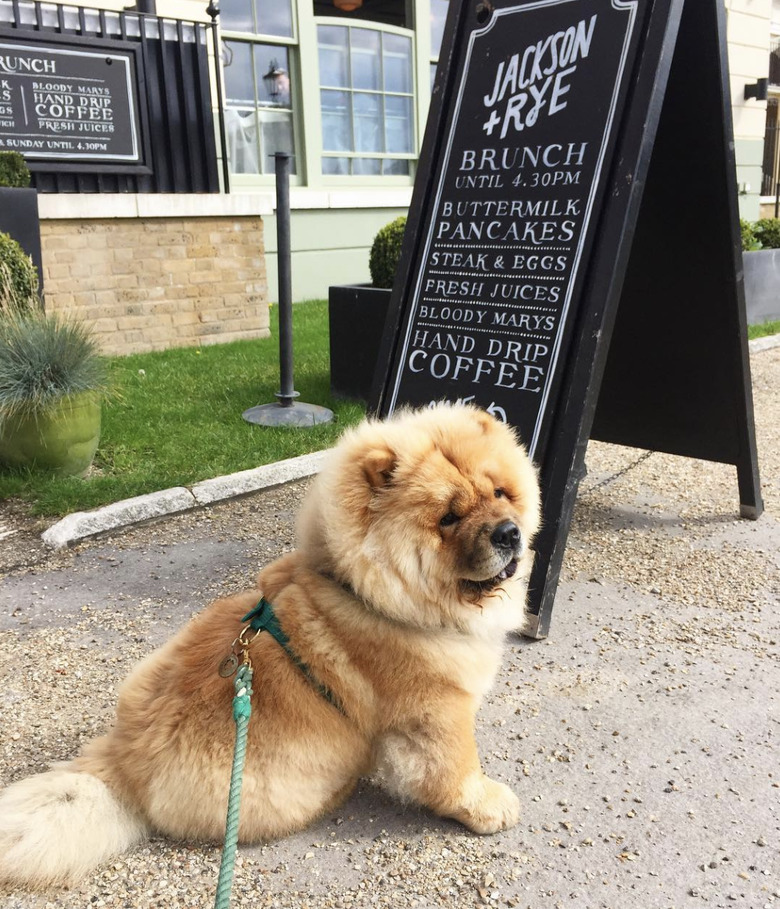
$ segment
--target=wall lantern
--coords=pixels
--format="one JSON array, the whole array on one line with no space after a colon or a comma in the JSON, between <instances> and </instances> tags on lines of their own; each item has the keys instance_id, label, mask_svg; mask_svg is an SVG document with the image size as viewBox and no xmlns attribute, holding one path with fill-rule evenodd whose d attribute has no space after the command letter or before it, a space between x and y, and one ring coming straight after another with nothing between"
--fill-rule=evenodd
<instances>
[{"instance_id":1,"label":"wall lantern","mask_svg":"<svg viewBox=\"0 0 780 909\"><path fill-rule=\"evenodd\" d=\"M745 100L753 98L760 101L764 101L768 99L768 78L759 78L756 83L750 84L746 84L744 87L744 98Z\"/></svg>"},{"instance_id":2,"label":"wall lantern","mask_svg":"<svg viewBox=\"0 0 780 909\"><path fill-rule=\"evenodd\" d=\"M333 3L336 8L344 12L353 12L362 6L363 0L333 0Z\"/></svg>"},{"instance_id":3,"label":"wall lantern","mask_svg":"<svg viewBox=\"0 0 780 909\"><path fill-rule=\"evenodd\" d=\"M289 88L289 81L287 71L280 67L276 59L271 59L268 70L262 77L267 92L273 104L281 104L280 96L286 93Z\"/></svg>"}]
</instances>

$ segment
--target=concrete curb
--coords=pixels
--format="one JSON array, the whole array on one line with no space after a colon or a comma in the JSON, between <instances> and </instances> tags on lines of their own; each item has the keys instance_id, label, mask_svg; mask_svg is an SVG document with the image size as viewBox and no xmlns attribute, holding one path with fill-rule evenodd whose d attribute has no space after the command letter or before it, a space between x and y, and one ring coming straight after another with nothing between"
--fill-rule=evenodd
<instances>
[{"instance_id":1,"label":"concrete curb","mask_svg":"<svg viewBox=\"0 0 780 909\"><path fill-rule=\"evenodd\" d=\"M133 524L181 512L309 477L317 473L328 453L326 450L200 482L190 488L178 487L117 502L89 512L75 512L58 521L42 534L43 543L53 548L59 549L83 539ZM748 341L751 354L780 346L780 334Z\"/></svg>"},{"instance_id":2,"label":"concrete curb","mask_svg":"<svg viewBox=\"0 0 780 909\"><path fill-rule=\"evenodd\" d=\"M317 473L328 453L327 449L268 465L201 482L190 488L177 487L120 501L88 512L75 512L58 521L42 534L42 541L50 547L58 549L92 536L152 519L171 515L216 502L306 478Z\"/></svg>"},{"instance_id":3,"label":"concrete curb","mask_svg":"<svg viewBox=\"0 0 780 909\"><path fill-rule=\"evenodd\" d=\"M776 334L755 339L749 341L749 350L751 354L780 346L780 334Z\"/></svg>"}]
</instances>

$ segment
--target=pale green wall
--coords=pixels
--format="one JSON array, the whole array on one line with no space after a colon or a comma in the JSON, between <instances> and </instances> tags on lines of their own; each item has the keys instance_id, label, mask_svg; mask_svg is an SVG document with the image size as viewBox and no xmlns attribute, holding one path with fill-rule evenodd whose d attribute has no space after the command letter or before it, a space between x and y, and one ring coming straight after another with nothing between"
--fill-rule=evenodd
<instances>
[{"instance_id":1,"label":"pale green wall","mask_svg":"<svg viewBox=\"0 0 780 909\"><path fill-rule=\"evenodd\" d=\"M763 139L737 139L735 143L735 153L737 164L737 183L740 188L739 203L740 217L750 221L756 221L760 216L759 212L760 202L760 190L762 175L762 164L764 143ZM749 191L744 191L749 185Z\"/></svg>"},{"instance_id":2,"label":"pale green wall","mask_svg":"<svg viewBox=\"0 0 780 909\"><path fill-rule=\"evenodd\" d=\"M333 284L368 283L370 279L368 267L369 253L376 232L383 226L406 212L403 208L294 210L291 214L292 278L292 293L294 301L327 297L329 286ZM278 302L277 227L275 215L263 218L265 242L269 301Z\"/></svg>"}]
</instances>

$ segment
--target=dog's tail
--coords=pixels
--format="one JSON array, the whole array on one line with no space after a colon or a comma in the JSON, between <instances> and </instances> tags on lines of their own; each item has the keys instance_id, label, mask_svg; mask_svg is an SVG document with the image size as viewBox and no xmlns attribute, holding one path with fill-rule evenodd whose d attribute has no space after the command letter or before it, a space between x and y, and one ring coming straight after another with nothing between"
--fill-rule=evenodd
<instances>
[{"instance_id":1,"label":"dog's tail","mask_svg":"<svg viewBox=\"0 0 780 909\"><path fill-rule=\"evenodd\" d=\"M74 770L70 764L13 784L0 794L0 883L34 889L50 886L68 886L74 884L101 863L144 839L149 834L144 820L124 806L107 785L96 776Z\"/></svg>"}]
</instances>

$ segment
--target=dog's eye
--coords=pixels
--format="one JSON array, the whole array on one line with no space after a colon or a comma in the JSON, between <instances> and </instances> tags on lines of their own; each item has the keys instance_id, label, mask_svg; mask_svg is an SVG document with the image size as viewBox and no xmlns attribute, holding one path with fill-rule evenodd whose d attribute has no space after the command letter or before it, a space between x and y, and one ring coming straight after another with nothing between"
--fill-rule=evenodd
<instances>
[{"instance_id":1,"label":"dog's eye","mask_svg":"<svg viewBox=\"0 0 780 909\"><path fill-rule=\"evenodd\" d=\"M494 495L497 499L498 498L506 497L506 493L504 489L502 488L496 488L494 491Z\"/></svg>"},{"instance_id":2,"label":"dog's eye","mask_svg":"<svg viewBox=\"0 0 780 909\"><path fill-rule=\"evenodd\" d=\"M460 519L458 515L451 511L450 511L441 518L440 522L440 526L445 527L450 526L458 522Z\"/></svg>"}]
</instances>

